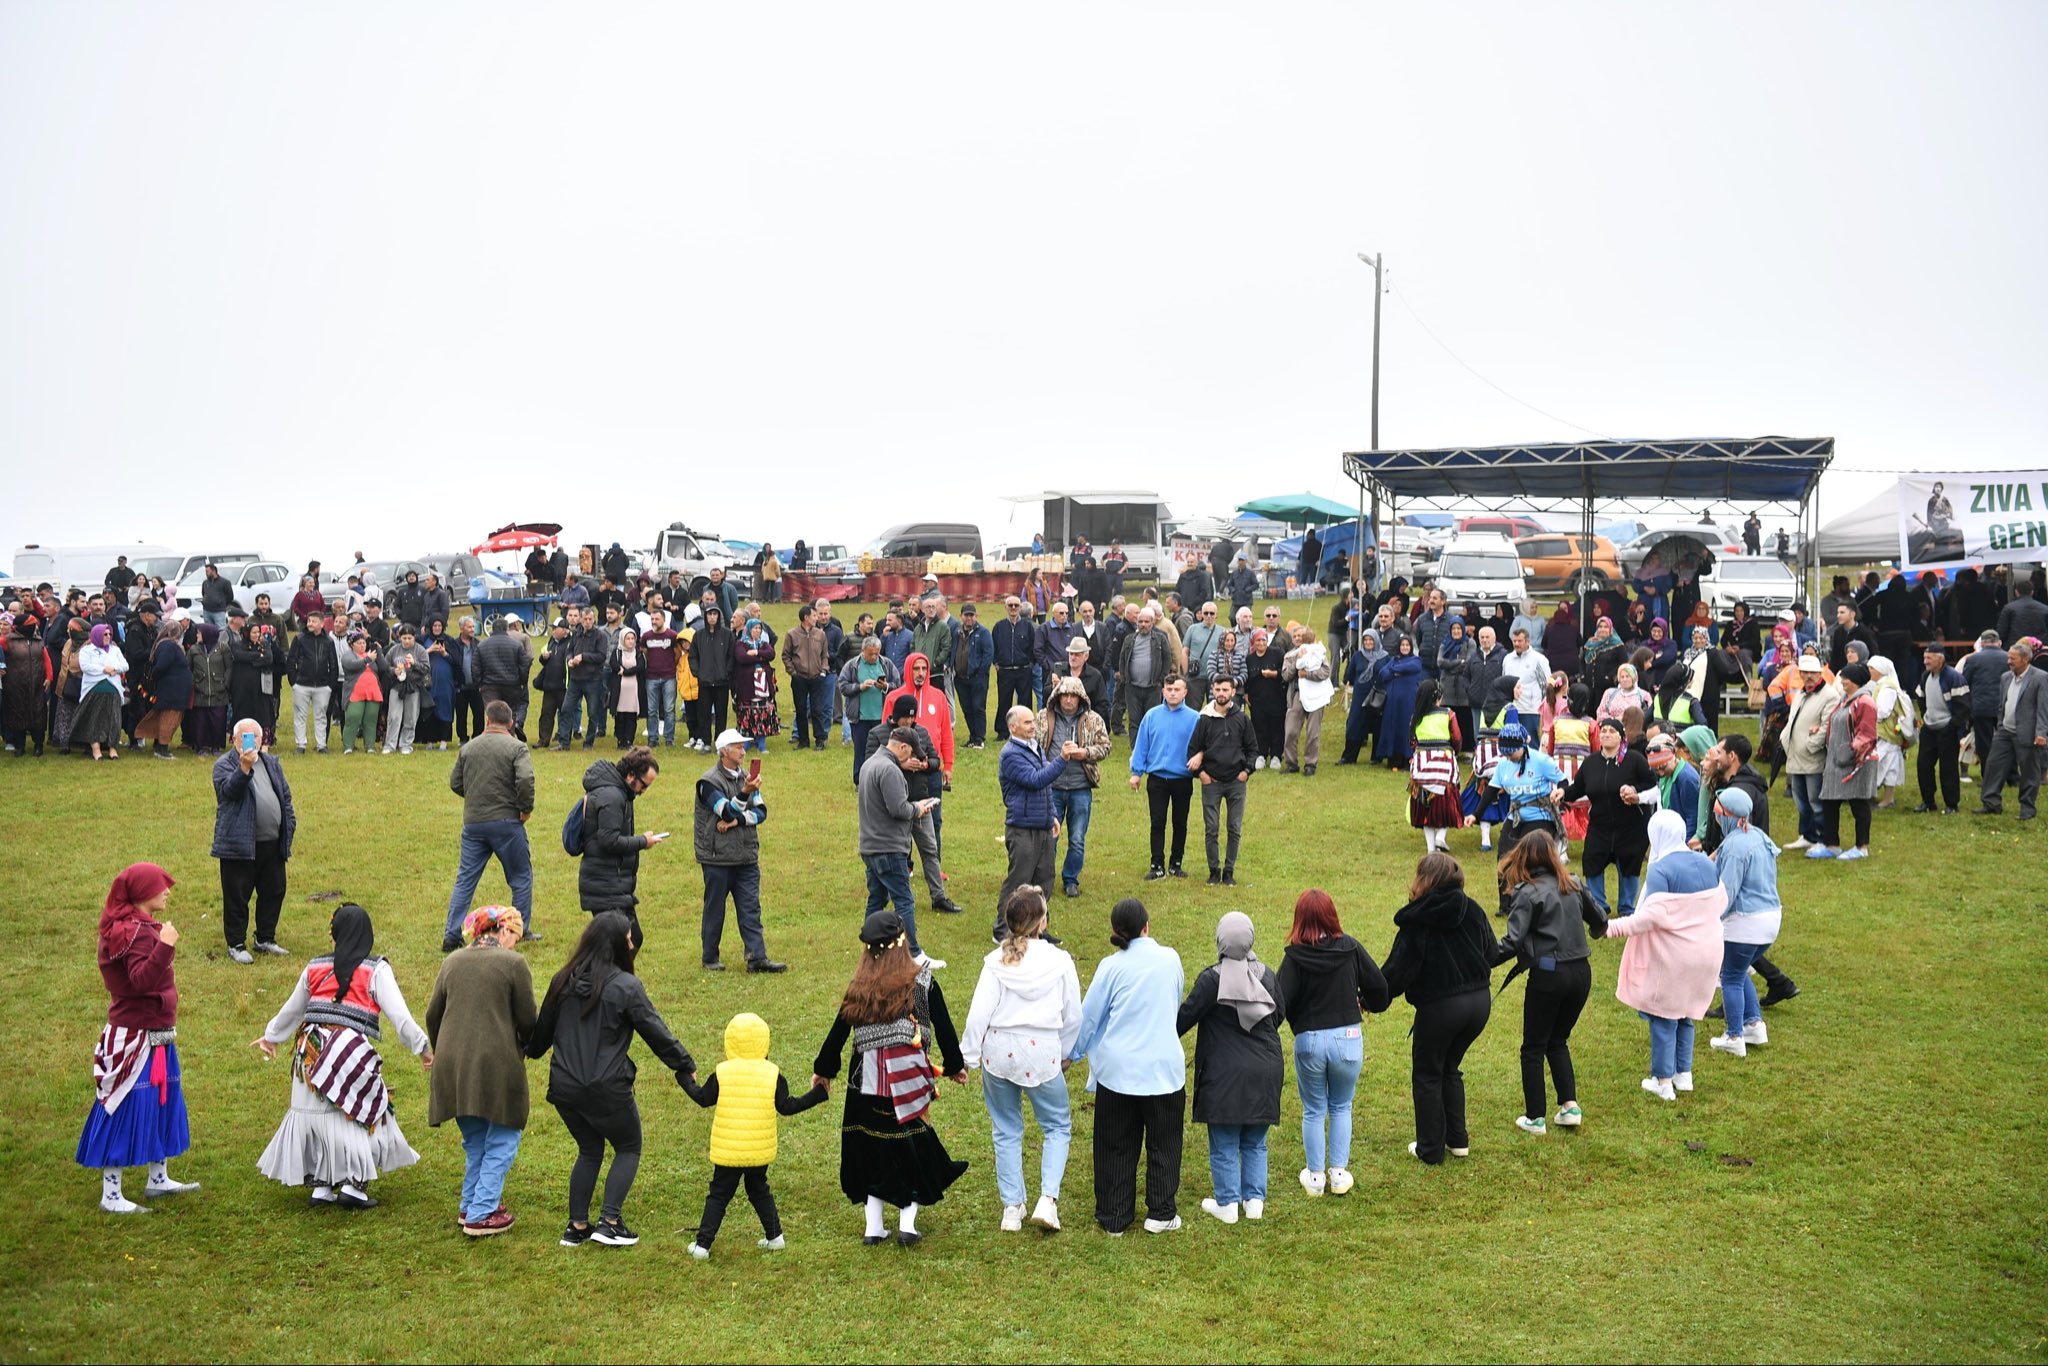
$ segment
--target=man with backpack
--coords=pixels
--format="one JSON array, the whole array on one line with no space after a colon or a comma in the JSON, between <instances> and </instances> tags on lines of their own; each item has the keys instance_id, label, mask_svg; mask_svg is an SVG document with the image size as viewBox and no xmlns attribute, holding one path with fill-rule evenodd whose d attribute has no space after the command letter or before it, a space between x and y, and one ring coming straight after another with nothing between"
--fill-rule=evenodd
<instances>
[{"instance_id":1,"label":"man with backpack","mask_svg":"<svg viewBox=\"0 0 2048 1366\"><path fill-rule=\"evenodd\" d=\"M462 745L450 775L450 787L464 802L459 865L448 909L442 949L445 954L462 946L461 930L486 863L495 855L510 887L513 902L525 926L524 939L538 940L542 937L533 929L531 853L524 827L535 806L535 777L528 746L512 734L513 714L510 704L495 698L484 707L484 731Z\"/></svg>"},{"instance_id":2,"label":"man with backpack","mask_svg":"<svg viewBox=\"0 0 2048 1366\"><path fill-rule=\"evenodd\" d=\"M635 745L616 761L598 760L587 769L582 780L586 797L571 811L563 831L564 850L582 858L578 881L580 905L588 914L619 910L632 920L635 946L644 945L644 936L637 914L637 871L641 851L668 839L668 832L637 834L634 828L634 801L652 785L660 769L650 749Z\"/></svg>"}]
</instances>

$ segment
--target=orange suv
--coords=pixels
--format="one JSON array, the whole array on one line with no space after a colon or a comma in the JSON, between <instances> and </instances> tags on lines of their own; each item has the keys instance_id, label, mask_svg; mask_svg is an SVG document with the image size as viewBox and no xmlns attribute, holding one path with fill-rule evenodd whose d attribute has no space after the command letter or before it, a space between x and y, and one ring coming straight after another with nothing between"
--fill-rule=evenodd
<instances>
[{"instance_id":1,"label":"orange suv","mask_svg":"<svg viewBox=\"0 0 2048 1366\"><path fill-rule=\"evenodd\" d=\"M1581 590L1582 554L1590 539L1591 566L1583 586L1587 592L1622 586L1626 582L1614 544L1607 537L1575 535L1543 534L1519 537L1513 544L1528 574L1530 592L1578 594Z\"/></svg>"}]
</instances>

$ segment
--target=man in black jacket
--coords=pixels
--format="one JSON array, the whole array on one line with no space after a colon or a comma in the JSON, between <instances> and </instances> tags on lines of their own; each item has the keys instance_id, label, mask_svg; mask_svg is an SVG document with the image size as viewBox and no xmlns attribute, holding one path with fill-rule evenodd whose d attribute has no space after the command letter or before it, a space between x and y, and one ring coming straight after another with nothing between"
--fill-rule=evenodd
<instances>
[{"instance_id":1,"label":"man in black jacket","mask_svg":"<svg viewBox=\"0 0 2048 1366\"><path fill-rule=\"evenodd\" d=\"M1205 846L1209 870L1209 885L1237 886L1233 870L1239 850L1247 788L1257 744L1249 715L1236 705L1234 681L1227 675L1214 680L1209 701L1200 714L1189 743L1189 760L1201 783ZM1218 857L1219 820L1226 805L1228 809L1227 851L1219 867Z\"/></svg>"},{"instance_id":2,"label":"man in black jacket","mask_svg":"<svg viewBox=\"0 0 2048 1366\"><path fill-rule=\"evenodd\" d=\"M588 913L617 910L632 918L635 946L645 944L637 915L637 873L640 854L668 837L668 832L636 834L633 802L648 790L660 770L650 749L636 745L615 762L598 759L585 773L584 841L578 880L580 906Z\"/></svg>"},{"instance_id":3,"label":"man in black jacket","mask_svg":"<svg viewBox=\"0 0 2048 1366\"><path fill-rule=\"evenodd\" d=\"M429 623L438 620L445 624L451 615L452 607L450 596L437 572L429 571L422 596L420 634L424 636L427 632Z\"/></svg>"},{"instance_id":4,"label":"man in black jacket","mask_svg":"<svg viewBox=\"0 0 2048 1366\"><path fill-rule=\"evenodd\" d=\"M408 570L403 582L386 595L387 614L394 622L409 622L417 628L421 626L423 620L425 595L416 570Z\"/></svg>"},{"instance_id":5,"label":"man in black jacket","mask_svg":"<svg viewBox=\"0 0 2048 1366\"><path fill-rule=\"evenodd\" d=\"M557 618L550 628L537 657L539 665L534 684L541 694L541 710L533 744L540 748L548 745L553 734L565 691L567 650L566 646L570 630L567 615Z\"/></svg>"},{"instance_id":6,"label":"man in black jacket","mask_svg":"<svg viewBox=\"0 0 2048 1366\"><path fill-rule=\"evenodd\" d=\"M578 727L579 712L584 712L583 749L593 749L595 738L603 734L602 715L606 702L605 667L609 652L605 632L595 623L595 612L570 607L567 611L569 636L556 647L567 652L565 685L557 735L557 748L567 752Z\"/></svg>"},{"instance_id":7,"label":"man in black jacket","mask_svg":"<svg viewBox=\"0 0 2048 1366\"><path fill-rule=\"evenodd\" d=\"M333 641L328 635L326 615L317 612L308 616L305 629L293 641L287 655L287 669L293 692L294 735L297 753L306 753L308 712L313 716L317 752L324 754L328 751L329 705L334 687L339 682L339 661Z\"/></svg>"},{"instance_id":8,"label":"man in black jacket","mask_svg":"<svg viewBox=\"0 0 2048 1366\"><path fill-rule=\"evenodd\" d=\"M2048 606L2035 597L2030 578L2015 578L2013 599L1998 613L1997 629L2004 644L2009 648L2028 635L2048 642Z\"/></svg>"},{"instance_id":9,"label":"man in black jacket","mask_svg":"<svg viewBox=\"0 0 2048 1366\"><path fill-rule=\"evenodd\" d=\"M1012 705L1031 705L1033 701L1032 672L1038 641L1032 625L1021 616L1021 601L1015 594L1005 598L1005 617L992 628L996 685L995 716L1005 717Z\"/></svg>"},{"instance_id":10,"label":"man in black jacket","mask_svg":"<svg viewBox=\"0 0 2048 1366\"><path fill-rule=\"evenodd\" d=\"M504 700L513 712L515 736L523 742L526 738L524 722L530 699L528 681L531 665L531 650L522 619L515 613L506 613L501 619L498 628L478 646L478 666L482 705L487 707L492 700Z\"/></svg>"},{"instance_id":11,"label":"man in black jacket","mask_svg":"<svg viewBox=\"0 0 2048 1366\"><path fill-rule=\"evenodd\" d=\"M1876 634L1860 620L1860 609L1851 601L1838 602L1836 609L1836 624L1828 636L1829 668L1837 674L1848 664L1847 647L1851 640L1861 641L1867 646L1870 655L1878 654L1878 644Z\"/></svg>"},{"instance_id":12,"label":"man in black jacket","mask_svg":"<svg viewBox=\"0 0 2048 1366\"><path fill-rule=\"evenodd\" d=\"M713 971L724 971L720 949L728 895L734 904L748 972L781 973L787 965L768 958L761 916L758 827L767 820L767 806L760 792L761 776L743 771L746 737L736 730L727 730L716 738L717 762L697 780L693 813L694 850L703 875L701 934L703 968Z\"/></svg>"}]
</instances>

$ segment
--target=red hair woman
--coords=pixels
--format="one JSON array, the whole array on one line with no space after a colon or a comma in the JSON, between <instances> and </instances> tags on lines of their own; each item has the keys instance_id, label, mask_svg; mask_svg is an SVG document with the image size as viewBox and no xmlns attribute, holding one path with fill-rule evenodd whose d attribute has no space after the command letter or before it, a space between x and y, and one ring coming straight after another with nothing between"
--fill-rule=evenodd
<instances>
[{"instance_id":1,"label":"red hair woman","mask_svg":"<svg viewBox=\"0 0 2048 1366\"><path fill-rule=\"evenodd\" d=\"M1362 1066L1362 1015L1384 1012L1391 997L1380 968L1361 944L1344 933L1332 898L1321 888L1310 888L1299 895L1278 976L1286 1021L1293 1033L1295 1069L1302 1102L1305 1165L1299 1179L1310 1196L1346 1194L1354 1183L1348 1168L1351 1144L1353 1099Z\"/></svg>"},{"instance_id":2,"label":"red hair woman","mask_svg":"<svg viewBox=\"0 0 2048 1366\"><path fill-rule=\"evenodd\" d=\"M175 1181L167 1171L167 1160L189 1149L189 1130L174 1035L178 996L172 963L179 936L174 926L161 920L174 879L158 864L140 863L127 867L112 883L99 923L98 965L111 1000L92 1064L96 1094L77 1147L76 1162L102 1173L101 1209L116 1214L147 1213L148 1208L124 1198L122 1167L148 1165L147 1195L161 1196L197 1191L199 1184Z\"/></svg>"}]
</instances>

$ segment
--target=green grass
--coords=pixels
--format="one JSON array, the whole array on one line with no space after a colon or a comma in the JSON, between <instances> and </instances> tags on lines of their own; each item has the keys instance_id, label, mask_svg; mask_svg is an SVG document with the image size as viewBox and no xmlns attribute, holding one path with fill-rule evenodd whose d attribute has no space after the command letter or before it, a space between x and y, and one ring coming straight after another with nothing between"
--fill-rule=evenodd
<instances>
[{"instance_id":1,"label":"green grass","mask_svg":"<svg viewBox=\"0 0 2048 1366\"><path fill-rule=\"evenodd\" d=\"M1786 930L1776 954L1805 992L1771 1014L1773 1044L1740 1063L1700 1047L1698 1092L1671 1106L1645 1097L1646 1031L1611 995L1619 945L1595 946L1595 994L1574 1041L1586 1127L1536 1140L1516 1133L1520 985L1510 986L1467 1064L1474 1156L1433 1170L1408 1159L1407 1005L1367 1021L1350 1196L1309 1201L1294 1180L1302 1153L1292 1081L1272 1144L1271 1202L1263 1225L1218 1226L1198 1212L1208 1185L1202 1132L1188 1128L1179 1235L1108 1240L1091 1225L1091 1113L1080 1091L1060 1236L999 1234L987 1122L974 1090L943 1087L933 1121L973 1170L921 1220L923 1247L866 1249L837 1185L837 1101L786 1123L774 1182L791 1243L779 1256L755 1252L752 1211L736 1201L712 1262L684 1254L708 1181L708 1119L652 1064L639 1087L648 1148L627 1215L645 1239L631 1251L557 1248L572 1148L533 1068L535 1110L506 1197L522 1220L509 1236L472 1244L451 1227L462 1157L454 1132L426 1127L424 1077L388 1042L389 1078L420 1164L377 1182L375 1212L318 1212L253 1169L287 1102L286 1070L247 1047L325 938L326 890L367 904L416 1012L430 993L460 816L442 754L286 760L302 819L282 937L293 957L238 968L222 952L204 763L0 761L6 1062L0 1197L10 1252L0 1276L0 1359L13 1360L993 1359L2031 1359L2048 1358L2048 1257L2039 832L2006 821L1880 815L1872 861L1855 867L1783 861ZM654 1000L705 1068L718 1061L724 1022L743 1008L767 1018L784 1071L803 1078L852 965L863 898L846 751L794 754L784 736L766 759L765 906L771 949L793 966L782 978L700 974L687 792L705 759L677 750L640 808L640 827L680 833L642 862L643 973ZM1198 970L1223 910L1250 911L1263 955L1276 963L1295 892L1329 887L1351 929L1381 956L1419 848L1392 774L1330 765L1313 780L1261 775L1253 782L1240 891L1145 883L1143 798L1112 782L1099 793L1083 899L1053 908L1086 981L1105 952L1106 910L1120 894L1145 894L1160 938ZM195 1147L176 1169L206 1188L138 1220L100 1216L91 1174L72 1165L104 999L93 961L94 918L112 874L136 859L163 862L179 879L181 1039ZM921 924L958 1018L964 1017L1003 865L993 749L961 752L945 832L953 890L971 913ZM555 833L587 757L538 754L536 979L560 965L584 919ZM1453 841L1477 879L1492 869L1469 833Z\"/></svg>"}]
</instances>

